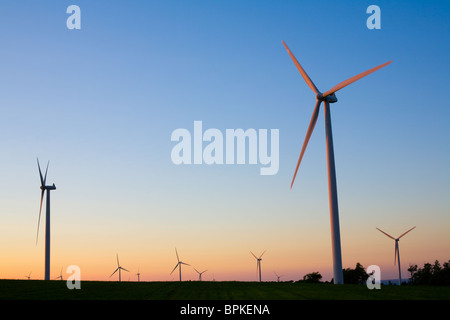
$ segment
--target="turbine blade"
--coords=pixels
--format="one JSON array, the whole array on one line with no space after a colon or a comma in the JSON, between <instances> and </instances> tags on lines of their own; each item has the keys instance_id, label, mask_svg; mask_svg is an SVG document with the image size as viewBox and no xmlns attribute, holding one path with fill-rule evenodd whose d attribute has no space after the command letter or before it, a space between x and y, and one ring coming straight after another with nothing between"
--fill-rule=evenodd
<instances>
[{"instance_id":1,"label":"turbine blade","mask_svg":"<svg viewBox=\"0 0 450 320\"><path fill-rule=\"evenodd\" d=\"M193 268L196 272L200 274L200 273L197 269Z\"/></svg>"},{"instance_id":2,"label":"turbine blade","mask_svg":"<svg viewBox=\"0 0 450 320\"><path fill-rule=\"evenodd\" d=\"M119 268L125 271L129 272L130 271L122 267Z\"/></svg>"},{"instance_id":3,"label":"turbine blade","mask_svg":"<svg viewBox=\"0 0 450 320\"><path fill-rule=\"evenodd\" d=\"M179 258L176 247L175 249L178 263L180 261Z\"/></svg>"},{"instance_id":4,"label":"turbine blade","mask_svg":"<svg viewBox=\"0 0 450 320\"><path fill-rule=\"evenodd\" d=\"M45 186L41 170L38 158L37 157L37 162L40 176L41 186L43 187Z\"/></svg>"},{"instance_id":5,"label":"turbine blade","mask_svg":"<svg viewBox=\"0 0 450 320\"><path fill-rule=\"evenodd\" d=\"M297 164L291 184L290 188L292 189L301 161L309 141L317 121L318 116L320 108L321 101L319 99L316 103L316 105L312 115L308 129L306 135L302 148Z\"/></svg>"},{"instance_id":6,"label":"turbine blade","mask_svg":"<svg viewBox=\"0 0 450 320\"><path fill-rule=\"evenodd\" d=\"M379 228L375 228L390 238L394 240L396 240L396 239L385 232L379 229Z\"/></svg>"},{"instance_id":7,"label":"turbine blade","mask_svg":"<svg viewBox=\"0 0 450 320\"><path fill-rule=\"evenodd\" d=\"M37 246L38 238L39 230L41 214L43 200L45 189L42 189L41 194L40 208L39 212L38 221L37 231L36 240L36 244Z\"/></svg>"},{"instance_id":8,"label":"turbine blade","mask_svg":"<svg viewBox=\"0 0 450 320\"><path fill-rule=\"evenodd\" d=\"M191 266L189 264L182 262L179 263L189 266Z\"/></svg>"},{"instance_id":9,"label":"turbine blade","mask_svg":"<svg viewBox=\"0 0 450 320\"><path fill-rule=\"evenodd\" d=\"M260 255L259 259L261 259L261 258L267 250L266 250Z\"/></svg>"},{"instance_id":10,"label":"turbine blade","mask_svg":"<svg viewBox=\"0 0 450 320\"><path fill-rule=\"evenodd\" d=\"M288 47L283 40L282 42L290 56L300 73L307 84L312 90L316 95L320 92L319 91L313 82L297 60Z\"/></svg>"},{"instance_id":11,"label":"turbine blade","mask_svg":"<svg viewBox=\"0 0 450 320\"><path fill-rule=\"evenodd\" d=\"M358 80L382 68L386 66L392 62L392 60L383 64L371 69L352 77L338 84L328 91L323 94L323 97L325 97L336 92L341 89Z\"/></svg>"},{"instance_id":12,"label":"turbine blade","mask_svg":"<svg viewBox=\"0 0 450 320\"><path fill-rule=\"evenodd\" d=\"M171 272L170 275L174 272L179 265L179 263L177 263L175 267Z\"/></svg>"},{"instance_id":13,"label":"turbine blade","mask_svg":"<svg viewBox=\"0 0 450 320\"><path fill-rule=\"evenodd\" d=\"M119 259L118 256L117 252L116 254L117 264L120 269Z\"/></svg>"},{"instance_id":14,"label":"turbine blade","mask_svg":"<svg viewBox=\"0 0 450 320\"><path fill-rule=\"evenodd\" d=\"M410 229L398 237L398 239L399 239L415 228L416 227L414 227Z\"/></svg>"},{"instance_id":15,"label":"turbine blade","mask_svg":"<svg viewBox=\"0 0 450 320\"><path fill-rule=\"evenodd\" d=\"M258 259L251 251L250 252L254 257L256 260Z\"/></svg>"},{"instance_id":16,"label":"turbine blade","mask_svg":"<svg viewBox=\"0 0 450 320\"><path fill-rule=\"evenodd\" d=\"M397 240L395 246L394 261L394 265L396 265L398 250L398 243Z\"/></svg>"},{"instance_id":17,"label":"turbine blade","mask_svg":"<svg viewBox=\"0 0 450 320\"><path fill-rule=\"evenodd\" d=\"M48 161L44 177L43 182L43 184L45 187L47 174L49 163L49 161Z\"/></svg>"},{"instance_id":18,"label":"turbine blade","mask_svg":"<svg viewBox=\"0 0 450 320\"><path fill-rule=\"evenodd\" d=\"M112 277L112 275L113 275L120 269L118 268L109 276Z\"/></svg>"}]
</instances>

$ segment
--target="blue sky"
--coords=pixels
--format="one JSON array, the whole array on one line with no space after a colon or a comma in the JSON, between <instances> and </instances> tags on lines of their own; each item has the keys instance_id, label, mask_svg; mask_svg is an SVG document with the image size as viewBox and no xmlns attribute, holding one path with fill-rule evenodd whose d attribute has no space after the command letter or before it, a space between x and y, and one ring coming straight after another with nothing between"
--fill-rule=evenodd
<instances>
[{"instance_id":1,"label":"blue sky","mask_svg":"<svg viewBox=\"0 0 450 320\"><path fill-rule=\"evenodd\" d=\"M436 259L448 250L450 170L448 83L449 79L449 22L450 4L446 1L313 1L113 1L44 1L2 1L0 5L0 98L1 196L0 213L6 222L2 242L12 241L10 237L24 239L23 252L36 251L34 244L39 196L36 157L44 164L50 159L49 180L59 188L53 193L55 239L63 243L66 230L74 225L85 231L86 238L103 238L98 247L111 252L112 261L120 242L115 235L134 236L147 240L147 233L153 233L159 246L171 248L188 238L223 234L215 242L226 251L236 246L260 246L261 253L268 245L272 252L282 247L299 250L309 231L316 230L323 244L322 255L330 259L323 109L291 192L289 186L315 102L314 95L303 81L282 44L283 39L322 92L347 78L390 60L392 64L338 92L339 103L331 105L343 242L344 266L356 263L361 253L352 246L368 233L383 244L374 227L385 227L399 233L417 224L418 242L425 246L427 238L434 233L440 246L436 255L411 257L411 261ZM259 165L231 166L174 166L170 159L172 130L185 127L192 132L194 120L202 120L204 128L280 129L280 170L276 176L259 176ZM65 9L72 4L80 5L82 15L82 30L67 30ZM381 8L381 30L368 30L366 8L375 3ZM67 240L77 252L85 249L83 242L77 245ZM192 240L191 247L199 249L201 241ZM0 246L7 256L10 249ZM285 238L274 237L286 231Z\"/></svg>"}]
</instances>

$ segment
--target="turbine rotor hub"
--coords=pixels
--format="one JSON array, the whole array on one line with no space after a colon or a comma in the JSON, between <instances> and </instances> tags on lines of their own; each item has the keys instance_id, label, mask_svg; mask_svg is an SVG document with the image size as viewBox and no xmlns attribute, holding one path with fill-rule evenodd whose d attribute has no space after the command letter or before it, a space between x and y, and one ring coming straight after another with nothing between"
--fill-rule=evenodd
<instances>
[{"instance_id":1,"label":"turbine rotor hub","mask_svg":"<svg viewBox=\"0 0 450 320\"><path fill-rule=\"evenodd\" d=\"M330 94L324 97L323 96L323 95L320 91L316 96L317 100L321 101L325 101L329 103L336 103L338 101L336 96L335 93Z\"/></svg>"}]
</instances>

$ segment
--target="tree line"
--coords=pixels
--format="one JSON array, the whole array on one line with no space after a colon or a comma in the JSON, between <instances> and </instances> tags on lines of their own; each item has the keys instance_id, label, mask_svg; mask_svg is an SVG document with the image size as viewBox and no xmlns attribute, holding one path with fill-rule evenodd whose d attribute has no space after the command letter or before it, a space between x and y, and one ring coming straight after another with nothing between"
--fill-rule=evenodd
<instances>
[{"instance_id":1,"label":"tree line","mask_svg":"<svg viewBox=\"0 0 450 320\"><path fill-rule=\"evenodd\" d=\"M417 264L410 265L408 269L410 276L408 283L404 282L401 284L420 285L450 285L450 260L441 265L437 259L434 264L426 263L420 269ZM358 261L354 269L350 268L343 269L344 284L365 284L369 276L363 266ZM299 282L314 283L321 283L322 275L318 272L313 272L305 275L302 280L297 281Z\"/></svg>"}]
</instances>

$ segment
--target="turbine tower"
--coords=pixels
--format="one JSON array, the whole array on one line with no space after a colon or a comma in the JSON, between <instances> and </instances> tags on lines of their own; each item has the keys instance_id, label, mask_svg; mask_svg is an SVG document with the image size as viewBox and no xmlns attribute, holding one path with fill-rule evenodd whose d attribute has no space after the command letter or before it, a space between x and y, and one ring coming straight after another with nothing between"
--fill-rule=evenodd
<instances>
[{"instance_id":1,"label":"turbine tower","mask_svg":"<svg viewBox=\"0 0 450 320\"><path fill-rule=\"evenodd\" d=\"M199 278L198 281L202 281L202 274L206 272L208 270L205 270L201 272L200 272L194 268L195 271L199 274Z\"/></svg>"},{"instance_id":2,"label":"turbine tower","mask_svg":"<svg viewBox=\"0 0 450 320\"><path fill-rule=\"evenodd\" d=\"M119 282L121 282L121 270L123 270L127 272L129 272L128 270L120 266L119 261L118 254L116 253L117 262L117 266L118 266L116 269L110 276L111 278L118 270L119 272Z\"/></svg>"},{"instance_id":3,"label":"turbine tower","mask_svg":"<svg viewBox=\"0 0 450 320\"><path fill-rule=\"evenodd\" d=\"M338 84L328 91L324 93L320 92L287 46L283 40L283 44L304 80L316 96L316 104L310 122L291 184L291 190L298 171L302 158L318 118L321 103L324 103L326 138L328 177L329 203L330 211L331 233L333 252L333 271L335 284L343 284L343 277L340 236L339 223L338 202L336 178L334 154L332 131L330 111L330 103L337 103L335 92L360 79L384 67L392 62L392 60L348 79Z\"/></svg>"},{"instance_id":4,"label":"turbine tower","mask_svg":"<svg viewBox=\"0 0 450 320\"><path fill-rule=\"evenodd\" d=\"M174 269L179 268L179 276L180 282L182 281L181 276L181 265L183 264L189 266L190 266L190 265L179 260L179 256L178 255L176 247L175 249L177 258L177 262L178 261L176 265L170 274L171 274L176 270Z\"/></svg>"},{"instance_id":5,"label":"turbine tower","mask_svg":"<svg viewBox=\"0 0 450 320\"><path fill-rule=\"evenodd\" d=\"M38 158L37 161L40 177L41 185L40 190L41 188L41 197L39 215L38 221L36 241L37 246L39 231L40 219L41 215L43 199L45 191L47 191L46 206L46 218L45 241L45 280L50 280L50 191L56 190L55 183L51 186L46 186L46 181L47 173L49 162L48 162L44 177L43 178L40 166Z\"/></svg>"},{"instance_id":6,"label":"turbine tower","mask_svg":"<svg viewBox=\"0 0 450 320\"><path fill-rule=\"evenodd\" d=\"M398 262L398 267L399 281L399 285L401 285L401 273L400 260L399 247L398 243L401 237L402 237L415 228L414 226L413 228L412 228L405 232L401 235L399 237L395 238L378 228L375 228L387 236L395 241L395 245L394 262L394 266L396 263L397 260Z\"/></svg>"},{"instance_id":7,"label":"turbine tower","mask_svg":"<svg viewBox=\"0 0 450 320\"><path fill-rule=\"evenodd\" d=\"M263 254L267 251L266 250L258 257L257 257L251 252L250 252L254 257L257 261L257 274L258 272L259 270L259 282L262 282L261 277L261 262Z\"/></svg>"}]
</instances>

